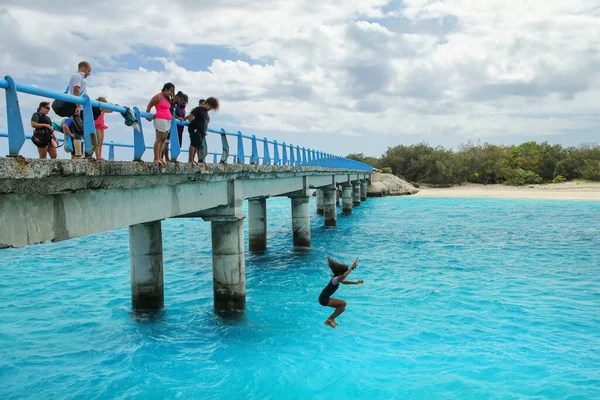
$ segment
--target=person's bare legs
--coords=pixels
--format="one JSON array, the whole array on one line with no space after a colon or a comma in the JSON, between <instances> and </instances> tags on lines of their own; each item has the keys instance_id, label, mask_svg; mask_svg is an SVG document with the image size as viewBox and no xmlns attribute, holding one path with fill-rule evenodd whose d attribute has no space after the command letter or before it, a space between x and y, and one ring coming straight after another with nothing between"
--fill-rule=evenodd
<instances>
[{"instance_id":1,"label":"person's bare legs","mask_svg":"<svg viewBox=\"0 0 600 400\"><path fill-rule=\"evenodd\" d=\"M95 152L96 154L96 159L102 159L102 149L104 138L104 130L102 129L96 129L97 145Z\"/></svg>"},{"instance_id":2,"label":"person's bare legs","mask_svg":"<svg viewBox=\"0 0 600 400\"><path fill-rule=\"evenodd\" d=\"M44 148L37 147L39 156L39 159L46 159L48 151L48 147L42 147Z\"/></svg>"},{"instance_id":3,"label":"person's bare legs","mask_svg":"<svg viewBox=\"0 0 600 400\"><path fill-rule=\"evenodd\" d=\"M170 162L169 149L169 142L165 142L163 143L162 158L163 158L165 162Z\"/></svg>"},{"instance_id":4,"label":"person's bare legs","mask_svg":"<svg viewBox=\"0 0 600 400\"><path fill-rule=\"evenodd\" d=\"M189 161L187 161L193 165L197 165L197 163L195 161L195 151L196 151L195 147L191 146L189 148Z\"/></svg>"},{"instance_id":5,"label":"person's bare legs","mask_svg":"<svg viewBox=\"0 0 600 400\"><path fill-rule=\"evenodd\" d=\"M57 148L53 146L53 142L51 142L51 144L47 147L48 151L48 155L49 154L51 159L56 159L57 157Z\"/></svg>"},{"instance_id":6,"label":"person's bare legs","mask_svg":"<svg viewBox=\"0 0 600 400\"><path fill-rule=\"evenodd\" d=\"M165 164L162 159L161 154L162 156L162 148L163 146L165 133L160 131L156 130L156 137L153 149L154 151L154 162L159 164L166 165Z\"/></svg>"},{"instance_id":7,"label":"person's bare legs","mask_svg":"<svg viewBox=\"0 0 600 400\"><path fill-rule=\"evenodd\" d=\"M330 307L335 308L335 310L332 314L325 322L325 324L332 327L333 328L337 327L337 323L335 320L339 315L345 311L345 308L347 303L343 300L332 298L331 298L328 303L329 308Z\"/></svg>"}]
</instances>

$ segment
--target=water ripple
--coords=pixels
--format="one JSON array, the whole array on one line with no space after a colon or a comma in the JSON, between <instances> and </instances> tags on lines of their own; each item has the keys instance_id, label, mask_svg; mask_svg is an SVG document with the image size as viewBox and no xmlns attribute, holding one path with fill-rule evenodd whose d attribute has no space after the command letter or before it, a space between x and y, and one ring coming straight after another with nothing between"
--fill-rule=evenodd
<instances>
[{"instance_id":1,"label":"water ripple","mask_svg":"<svg viewBox=\"0 0 600 400\"><path fill-rule=\"evenodd\" d=\"M339 216L337 230L321 228L321 217L312 215L312 250L298 253L291 249L290 203L288 199L268 199L268 252L246 255L248 309L242 321L225 321L212 314L212 273L210 225L199 220L170 220L163 223L166 307L162 312L147 314L131 313L128 238L127 229L61 242L0 251L4 274L0 287L0 395L4 398L201 398L372 399L442 398L447 399L600 398L600 265L600 203L486 199L400 198L371 199L353 211L353 216ZM363 286L344 286L335 294L349 302L347 310L339 319L340 326L336 331L322 325L330 310L317 305L317 296L329 277L324 261L327 255L350 262L359 255L362 262L350 279L365 279Z\"/></svg>"}]
</instances>

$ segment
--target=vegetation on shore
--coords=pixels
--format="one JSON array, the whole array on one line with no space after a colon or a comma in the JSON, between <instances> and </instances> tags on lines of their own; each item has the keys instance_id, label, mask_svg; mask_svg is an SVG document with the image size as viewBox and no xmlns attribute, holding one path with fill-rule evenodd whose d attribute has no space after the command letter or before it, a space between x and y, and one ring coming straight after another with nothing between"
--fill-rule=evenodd
<instances>
[{"instance_id":1,"label":"vegetation on shore","mask_svg":"<svg viewBox=\"0 0 600 400\"><path fill-rule=\"evenodd\" d=\"M426 142L408 146L402 145L391 147L379 158L365 156L361 153L349 154L348 158L367 163L385 172L392 173L412 182L443 186L459 184L467 182L478 183L497 182L509 185L521 185L568 181L582 179L592 181L600 181L600 144L583 144L578 146L566 147L559 145L551 145L546 142L537 143L533 141L514 146L506 146L487 143L474 144L470 142L461 145L456 152L440 146L431 148Z\"/></svg>"}]
</instances>

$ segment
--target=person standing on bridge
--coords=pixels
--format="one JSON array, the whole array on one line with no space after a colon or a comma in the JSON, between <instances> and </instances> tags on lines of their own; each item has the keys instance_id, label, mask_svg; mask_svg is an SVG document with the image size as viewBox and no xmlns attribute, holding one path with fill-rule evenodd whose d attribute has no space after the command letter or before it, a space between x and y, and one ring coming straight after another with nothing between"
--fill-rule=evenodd
<instances>
[{"instance_id":1,"label":"person standing on bridge","mask_svg":"<svg viewBox=\"0 0 600 400\"><path fill-rule=\"evenodd\" d=\"M156 132L156 137L154 145L154 162L162 165L166 165L166 161L163 160L163 145L167 142L170 132L172 116L171 109L172 101L175 91L175 85L169 82L164 85L161 92L152 97L146 108L146 112L149 113L154 106L156 110L153 124ZM148 118L149 122L153 120Z\"/></svg>"},{"instance_id":2,"label":"person standing on bridge","mask_svg":"<svg viewBox=\"0 0 600 400\"><path fill-rule=\"evenodd\" d=\"M39 104L37 111L32 115L31 122L31 127L35 129L32 138L32 142L37 146L40 159L45 159L49 153L51 159L57 159L57 151L58 141L56 138L52 124L52 120L47 116L51 108L49 102L44 101Z\"/></svg>"},{"instance_id":3,"label":"person standing on bridge","mask_svg":"<svg viewBox=\"0 0 600 400\"><path fill-rule=\"evenodd\" d=\"M101 109L100 114L95 120L95 126L97 139L96 156L96 161L105 161L102 157L102 148L104 140L104 134L106 129L109 127L105 125L104 115L107 113L111 113L114 111L103 109ZM108 103L107 99L102 96L97 98L96 100L104 103Z\"/></svg>"},{"instance_id":4,"label":"person standing on bridge","mask_svg":"<svg viewBox=\"0 0 600 400\"><path fill-rule=\"evenodd\" d=\"M206 138L208 126L210 120L209 111L218 111L220 106L219 100L214 97L209 97L189 114L185 119L191 122L188 128L190 136L189 159L190 164L197 165L195 158L197 154L199 164L200 163L205 163L205 157L208 155Z\"/></svg>"},{"instance_id":5,"label":"person standing on bridge","mask_svg":"<svg viewBox=\"0 0 600 400\"><path fill-rule=\"evenodd\" d=\"M186 107L189 102L188 95L180 91L175 95L175 102L174 117L181 121L184 121L186 114ZM182 142L184 127L183 125L177 125L179 143L182 148Z\"/></svg>"},{"instance_id":6,"label":"person standing on bridge","mask_svg":"<svg viewBox=\"0 0 600 400\"><path fill-rule=\"evenodd\" d=\"M337 262L328 257L327 261L333 275L328 284L322 291L319 297L319 303L323 306L328 306L336 309L331 316L325 321L325 324L333 328L337 328L338 324L335 320L339 315L345 311L346 303L344 300L332 298L331 297L337 290L339 287L339 283L346 284L364 284L363 279L355 282L346 280L346 277L358 266L358 259L357 257L350 269L347 264Z\"/></svg>"}]
</instances>

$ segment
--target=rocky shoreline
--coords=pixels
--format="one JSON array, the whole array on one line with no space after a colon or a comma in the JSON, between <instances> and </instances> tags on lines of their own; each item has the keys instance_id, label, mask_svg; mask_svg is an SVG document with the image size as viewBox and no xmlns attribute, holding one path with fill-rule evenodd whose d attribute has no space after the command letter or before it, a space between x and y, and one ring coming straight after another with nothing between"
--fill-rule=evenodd
<instances>
[{"instance_id":1,"label":"rocky shoreline","mask_svg":"<svg viewBox=\"0 0 600 400\"><path fill-rule=\"evenodd\" d=\"M367 187L367 197L401 196L404 195L413 195L419 192L417 188L408 182L392 174L376 172L373 172L371 184Z\"/></svg>"}]
</instances>

